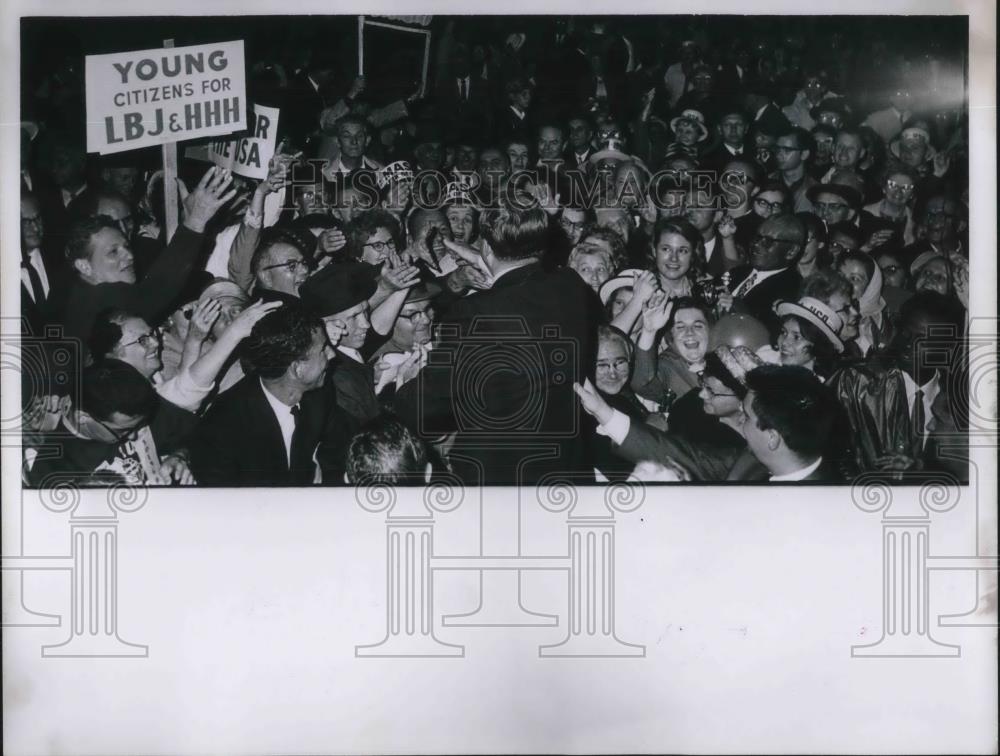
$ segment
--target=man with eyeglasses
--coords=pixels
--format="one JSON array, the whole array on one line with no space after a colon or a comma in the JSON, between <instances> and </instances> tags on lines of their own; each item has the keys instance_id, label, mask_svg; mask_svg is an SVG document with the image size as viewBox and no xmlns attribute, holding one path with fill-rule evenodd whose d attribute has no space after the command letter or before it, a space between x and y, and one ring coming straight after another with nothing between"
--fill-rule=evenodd
<instances>
[{"instance_id":1,"label":"man with eyeglasses","mask_svg":"<svg viewBox=\"0 0 1000 756\"><path fill-rule=\"evenodd\" d=\"M772 336L776 336L781 324L772 308L778 300L796 300L801 280L796 264L804 249L807 237L805 225L793 215L781 214L767 219L760 226L751 242L749 252L750 261L748 265L736 267L731 272L731 293L720 295L719 304L722 309L729 309L751 315L767 327Z\"/></svg>"},{"instance_id":2,"label":"man with eyeglasses","mask_svg":"<svg viewBox=\"0 0 1000 756\"><path fill-rule=\"evenodd\" d=\"M837 169L831 175L829 181L813 185L808 192L808 198L814 207L814 211L826 225L828 230L838 223L849 223L859 228L861 210L864 196L864 183L860 176L852 171ZM866 223L870 224L871 216L866 212Z\"/></svg>"},{"instance_id":3,"label":"man with eyeglasses","mask_svg":"<svg viewBox=\"0 0 1000 756\"><path fill-rule=\"evenodd\" d=\"M87 368L82 372L79 401L75 407L68 398L60 404L50 443L58 444L60 452L56 457L27 453L27 478L31 485L42 487L70 483L83 486L124 484L144 486L153 485L190 484L194 482L180 446L189 436L196 422L194 416L159 401L151 382L131 365L119 360L109 359ZM44 446L47 434L43 434L40 446Z\"/></svg>"},{"instance_id":4,"label":"man with eyeglasses","mask_svg":"<svg viewBox=\"0 0 1000 756\"><path fill-rule=\"evenodd\" d=\"M777 170L770 178L780 179L788 189L789 194L792 200L793 212L803 212L812 211L813 207L807 195L809 191L817 182L806 170L806 165L812 152L812 138L808 131L801 128L793 128L778 136L773 149Z\"/></svg>"},{"instance_id":5,"label":"man with eyeglasses","mask_svg":"<svg viewBox=\"0 0 1000 756\"><path fill-rule=\"evenodd\" d=\"M294 244L284 235L277 231L269 239L264 241L255 253L251 263L251 268L254 274L254 292L259 296L266 296L265 292L275 292L286 297L298 297L300 288L310 275L311 263L299 247Z\"/></svg>"},{"instance_id":6,"label":"man with eyeglasses","mask_svg":"<svg viewBox=\"0 0 1000 756\"><path fill-rule=\"evenodd\" d=\"M963 224L966 214L962 205L952 196L937 191L925 200L922 211L918 213L924 238L904 248L903 254L908 265L912 265L920 255L929 252L934 252L943 256L957 255L964 258L968 257L967 231L961 234L960 229Z\"/></svg>"}]
</instances>

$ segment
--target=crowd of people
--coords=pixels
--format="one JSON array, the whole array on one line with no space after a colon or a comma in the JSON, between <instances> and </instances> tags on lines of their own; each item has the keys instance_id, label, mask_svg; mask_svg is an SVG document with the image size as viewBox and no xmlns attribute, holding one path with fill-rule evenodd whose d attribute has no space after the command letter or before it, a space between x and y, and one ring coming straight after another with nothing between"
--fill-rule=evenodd
<instances>
[{"instance_id":1,"label":"crowd of people","mask_svg":"<svg viewBox=\"0 0 1000 756\"><path fill-rule=\"evenodd\" d=\"M261 182L186 158L173 187L143 151L87 156L84 143L82 60L70 58L29 83L21 134L21 336L36 358L24 367L24 479L26 484L270 486L448 482L470 485L593 484L631 480L847 483L866 472L904 483L933 475L968 480L966 335L969 284L966 94L941 72L957 63L932 44L895 50L906 41L814 31L812 35L713 34L710 22L664 45L637 18L523 19L521 27L483 24L471 18L436 21L430 78L403 99L380 102L376 83L360 76L346 83L321 45L247 60L248 99L280 108L278 147ZM169 235L163 197L177 191L180 223Z\"/></svg>"}]
</instances>

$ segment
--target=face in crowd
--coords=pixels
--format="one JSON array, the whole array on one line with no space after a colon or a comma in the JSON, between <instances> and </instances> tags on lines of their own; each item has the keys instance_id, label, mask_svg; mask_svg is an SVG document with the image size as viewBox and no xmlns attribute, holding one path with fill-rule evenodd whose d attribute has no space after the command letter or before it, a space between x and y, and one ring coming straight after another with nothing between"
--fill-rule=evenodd
<instances>
[{"instance_id":1,"label":"face in crowd","mask_svg":"<svg viewBox=\"0 0 1000 756\"><path fill-rule=\"evenodd\" d=\"M85 280L91 283L125 283L132 284L136 282L133 254L122 232L116 229L102 228L90 238L90 256L86 259L75 260L74 265Z\"/></svg>"},{"instance_id":2,"label":"face in crowd","mask_svg":"<svg viewBox=\"0 0 1000 756\"><path fill-rule=\"evenodd\" d=\"M565 146L565 140L560 129L553 127L545 127L540 130L537 147L540 161L552 161L561 160Z\"/></svg>"},{"instance_id":3,"label":"face in crowd","mask_svg":"<svg viewBox=\"0 0 1000 756\"><path fill-rule=\"evenodd\" d=\"M891 253L882 253L878 257L876 262L881 269L884 284L898 288L905 288L906 284L906 269L901 258Z\"/></svg>"},{"instance_id":4,"label":"face in crowd","mask_svg":"<svg viewBox=\"0 0 1000 756\"><path fill-rule=\"evenodd\" d=\"M33 197L21 198L20 209L22 249L26 251L40 248L44 234L44 227L39 204Z\"/></svg>"},{"instance_id":5,"label":"face in crowd","mask_svg":"<svg viewBox=\"0 0 1000 756\"><path fill-rule=\"evenodd\" d=\"M159 330L152 328L144 319L137 317L128 317L119 324L122 334L121 338L112 355L114 358L122 360L135 368L147 378L150 378L163 367L160 354L161 344Z\"/></svg>"},{"instance_id":6,"label":"face in crowd","mask_svg":"<svg viewBox=\"0 0 1000 756\"><path fill-rule=\"evenodd\" d=\"M323 385L328 367L329 361L333 354L333 350L329 345L326 333L318 328L313 331L312 341L306 355L295 363L293 367L298 380L306 390L316 389Z\"/></svg>"},{"instance_id":7,"label":"face in crowd","mask_svg":"<svg viewBox=\"0 0 1000 756\"><path fill-rule=\"evenodd\" d=\"M396 250L396 243L390 230L385 227L379 227L371 234L363 245L361 258L363 262L378 266L387 260L392 252Z\"/></svg>"},{"instance_id":8,"label":"face in crowd","mask_svg":"<svg viewBox=\"0 0 1000 756\"><path fill-rule=\"evenodd\" d=\"M309 264L299 249L287 242L277 242L270 247L264 260L258 272L258 280L265 288L290 295L297 296L301 286L309 276Z\"/></svg>"},{"instance_id":9,"label":"face in crowd","mask_svg":"<svg viewBox=\"0 0 1000 756\"><path fill-rule=\"evenodd\" d=\"M699 365L703 362L708 349L710 332L710 326L703 312L696 308L684 308L674 313L670 336L673 349L690 365Z\"/></svg>"},{"instance_id":10,"label":"face in crowd","mask_svg":"<svg viewBox=\"0 0 1000 756\"><path fill-rule=\"evenodd\" d=\"M398 345L407 350L411 349L415 346L431 342L434 317L434 310L429 300L405 303L401 309L394 326L393 341Z\"/></svg>"},{"instance_id":11,"label":"face in crowd","mask_svg":"<svg viewBox=\"0 0 1000 756\"><path fill-rule=\"evenodd\" d=\"M562 210L560 217L560 226L568 239L573 246L579 243L586 226L586 215L583 210L567 207Z\"/></svg>"},{"instance_id":12,"label":"face in crowd","mask_svg":"<svg viewBox=\"0 0 1000 756\"><path fill-rule=\"evenodd\" d=\"M696 253L691 244L685 237L677 233L668 231L661 234L653 250L655 268L660 277L667 280L676 282L687 276L693 265Z\"/></svg>"},{"instance_id":13,"label":"face in crowd","mask_svg":"<svg viewBox=\"0 0 1000 756\"><path fill-rule=\"evenodd\" d=\"M948 262L942 257L937 257L924 264L916 274L914 288L916 292L933 291L946 296L951 292L950 281L951 273Z\"/></svg>"},{"instance_id":14,"label":"face in crowd","mask_svg":"<svg viewBox=\"0 0 1000 756\"><path fill-rule=\"evenodd\" d=\"M813 360L812 345L804 336L798 319L793 317L785 317L781 323L781 329L777 341L777 345L782 365L806 366Z\"/></svg>"},{"instance_id":15,"label":"face in crowd","mask_svg":"<svg viewBox=\"0 0 1000 756\"><path fill-rule=\"evenodd\" d=\"M477 214L475 208L455 205L446 208L446 217L454 240L469 244L477 237Z\"/></svg>"},{"instance_id":16,"label":"face in crowd","mask_svg":"<svg viewBox=\"0 0 1000 756\"><path fill-rule=\"evenodd\" d=\"M333 338L331 327L334 321L340 321L347 328L337 346L360 350L364 343L371 327L368 302L361 302L345 311L335 314L324 319L328 334Z\"/></svg>"},{"instance_id":17,"label":"face in crowd","mask_svg":"<svg viewBox=\"0 0 1000 756\"><path fill-rule=\"evenodd\" d=\"M754 197L752 203L752 207L755 213L760 217L766 219L771 217L784 211L786 204L786 197L784 193L776 190L763 190Z\"/></svg>"},{"instance_id":18,"label":"face in crowd","mask_svg":"<svg viewBox=\"0 0 1000 756\"><path fill-rule=\"evenodd\" d=\"M597 293L601 285L611 278L612 271L608 261L610 256L595 245L589 243L577 248L569 265Z\"/></svg>"},{"instance_id":19,"label":"face in crowd","mask_svg":"<svg viewBox=\"0 0 1000 756\"><path fill-rule=\"evenodd\" d=\"M527 169L529 162L529 150L527 144L521 143L511 143L507 148L506 152L510 163L512 174Z\"/></svg>"},{"instance_id":20,"label":"face in crowd","mask_svg":"<svg viewBox=\"0 0 1000 756\"><path fill-rule=\"evenodd\" d=\"M863 143L859 135L846 132L842 132L837 135L834 146L834 163L838 169L853 169L860 163L864 153L864 148Z\"/></svg>"},{"instance_id":21,"label":"face in crowd","mask_svg":"<svg viewBox=\"0 0 1000 756\"><path fill-rule=\"evenodd\" d=\"M609 395L617 395L629 381L630 365L626 348L620 338L601 338L599 342L595 376L598 389Z\"/></svg>"}]
</instances>

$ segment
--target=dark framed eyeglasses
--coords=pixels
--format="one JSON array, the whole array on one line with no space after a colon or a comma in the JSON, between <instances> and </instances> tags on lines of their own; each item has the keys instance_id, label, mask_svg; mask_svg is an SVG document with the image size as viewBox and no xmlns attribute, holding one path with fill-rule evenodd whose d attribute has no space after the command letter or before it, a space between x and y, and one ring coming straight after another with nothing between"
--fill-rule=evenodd
<instances>
[{"instance_id":1,"label":"dark framed eyeglasses","mask_svg":"<svg viewBox=\"0 0 1000 756\"><path fill-rule=\"evenodd\" d=\"M429 321L433 319L434 310L429 307L423 310L418 310L408 314L400 313L397 317L412 323L418 319L421 318L425 319Z\"/></svg>"},{"instance_id":2,"label":"dark framed eyeglasses","mask_svg":"<svg viewBox=\"0 0 1000 756\"><path fill-rule=\"evenodd\" d=\"M703 390L713 397L727 397L725 396L737 397L737 394L730 392L718 392L709 387L706 383L704 373L699 374L698 381L699 388Z\"/></svg>"},{"instance_id":3,"label":"dark framed eyeglasses","mask_svg":"<svg viewBox=\"0 0 1000 756\"><path fill-rule=\"evenodd\" d=\"M91 418L96 422L114 438L116 444L121 444L128 440L135 432L137 428L132 428L123 430L113 428L103 421L100 420L95 417Z\"/></svg>"},{"instance_id":4,"label":"dark framed eyeglasses","mask_svg":"<svg viewBox=\"0 0 1000 756\"><path fill-rule=\"evenodd\" d=\"M161 339L161 335L158 329L154 329L146 333L141 335L136 339L130 342L120 344L120 348L124 348L136 344L138 344L147 349L155 345L159 345Z\"/></svg>"},{"instance_id":5,"label":"dark framed eyeglasses","mask_svg":"<svg viewBox=\"0 0 1000 756\"><path fill-rule=\"evenodd\" d=\"M785 205L784 201L770 202L762 198L756 198L753 203L758 207L772 211L780 211Z\"/></svg>"},{"instance_id":6,"label":"dark framed eyeglasses","mask_svg":"<svg viewBox=\"0 0 1000 756\"><path fill-rule=\"evenodd\" d=\"M304 259L294 259L286 262L266 266L261 270L269 270L281 268L287 268L290 273L295 274L301 269L309 270L311 265Z\"/></svg>"},{"instance_id":7,"label":"dark framed eyeglasses","mask_svg":"<svg viewBox=\"0 0 1000 756\"><path fill-rule=\"evenodd\" d=\"M779 243L795 243L790 240L777 237L758 232L753 238L752 245L763 245L769 247Z\"/></svg>"},{"instance_id":8,"label":"dark framed eyeglasses","mask_svg":"<svg viewBox=\"0 0 1000 756\"><path fill-rule=\"evenodd\" d=\"M377 254L382 254L389 250L396 251L396 245L393 239L385 242L379 241L366 243L362 246L365 248L373 248Z\"/></svg>"}]
</instances>

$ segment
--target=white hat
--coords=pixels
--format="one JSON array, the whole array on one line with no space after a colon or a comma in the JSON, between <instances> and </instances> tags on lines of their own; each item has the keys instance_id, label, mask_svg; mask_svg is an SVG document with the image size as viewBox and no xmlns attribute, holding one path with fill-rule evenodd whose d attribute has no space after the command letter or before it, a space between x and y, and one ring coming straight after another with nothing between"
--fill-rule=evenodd
<instances>
[{"instance_id":1,"label":"white hat","mask_svg":"<svg viewBox=\"0 0 1000 756\"><path fill-rule=\"evenodd\" d=\"M610 300L612 295L621 288L634 287L635 279L644 271L640 269L627 269L605 282L599 289L599 295L603 304L607 304Z\"/></svg>"},{"instance_id":2,"label":"white hat","mask_svg":"<svg viewBox=\"0 0 1000 756\"><path fill-rule=\"evenodd\" d=\"M680 115L675 117L671 120L669 125L671 130L676 133L677 124L682 120L692 121L698 128L700 133L699 142L703 141L708 138L709 133L705 123L705 119L703 115L700 111L693 109L684 109Z\"/></svg>"},{"instance_id":3,"label":"white hat","mask_svg":"<svg viewBox=\"0 0 1000 756\"><path fill-rule=\"evenodd\" d=\"M791 315L801 318L818 328L830 342L838 353L842 352L844 348L843 343L837 335L843 326L843 322L839 315L823 302L811 297L803 297L797 302L779 302L774 309L779 317Z\"/></svg>"}]
</instances>

